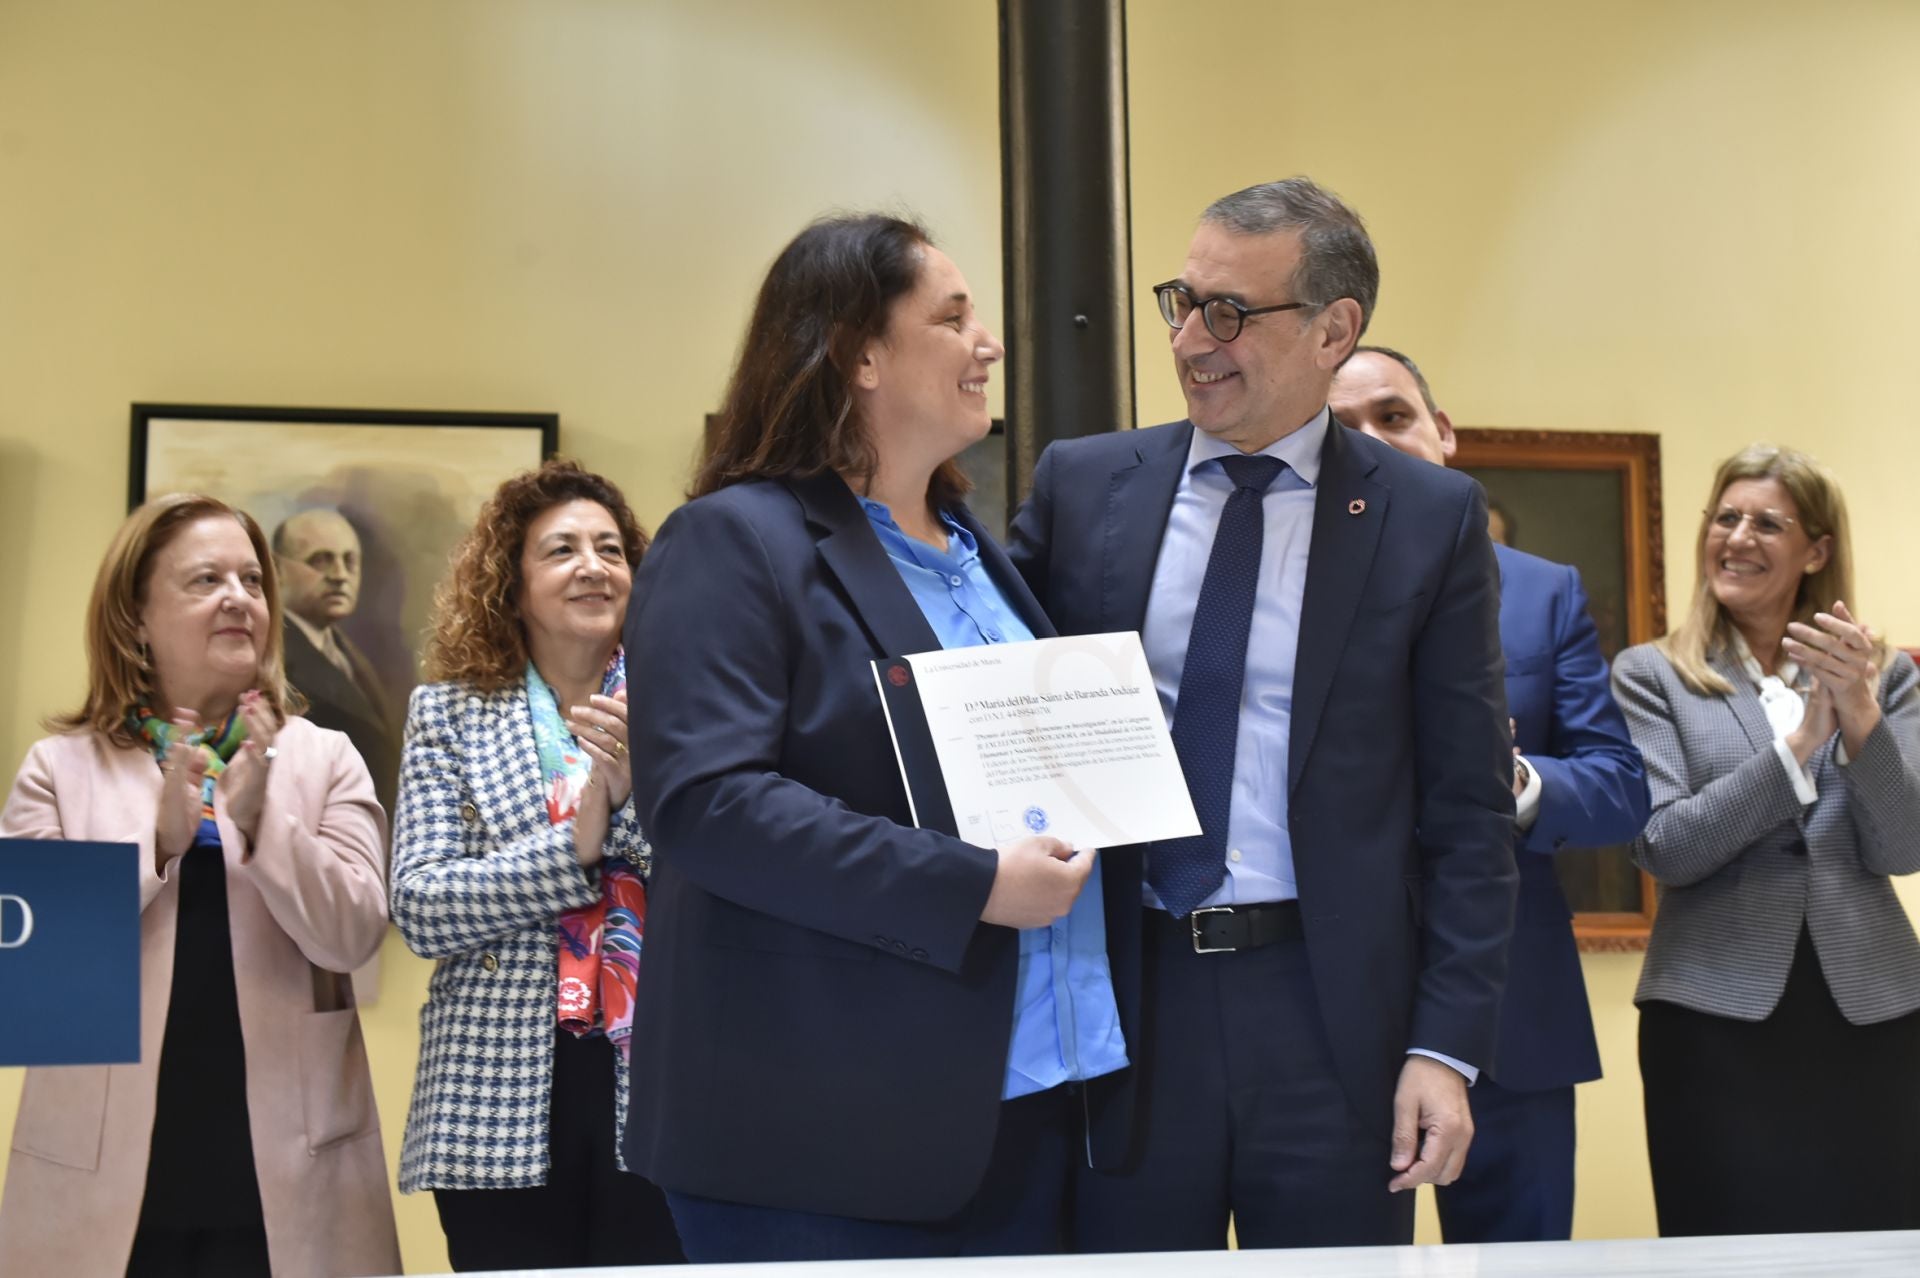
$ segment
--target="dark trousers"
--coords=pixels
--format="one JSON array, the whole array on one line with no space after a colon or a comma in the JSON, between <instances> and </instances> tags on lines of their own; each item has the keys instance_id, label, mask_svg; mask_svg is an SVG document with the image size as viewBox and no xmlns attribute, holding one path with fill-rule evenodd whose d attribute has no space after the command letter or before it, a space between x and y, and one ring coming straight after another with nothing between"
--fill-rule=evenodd
<instances>
[{"instance_id":1,"label":"dark trousers","mask_svg":"<svg viewBox=\"0 0 1920 1278\"><path fill-rule=\"evenodd\" d=\"M1453 1185L1436 1187L1436 1200L1444 1241L1458 1243L1566 1240L1571 1237L1574 1197L1575 1113L1573 1086L1536 1091L1512 1091L1483 1076L1468 1094L1475 1130L1464 1173Z\"/></svg>"},{"instance_id":2,"label":"dark trousers","mask_svg":"<svg viewBox=\"0 0 1920 1278\"><path fill-rule=\"evenodd\" d=\"M1132 1165L1117 1174L1076 1168L1073 1209L1074 1247L1083 1253L1224 1249L1230 1214L1240 1246L1250 1248L1399 1244L1413 1240L1414 1193L1388 1193L1391 1113L1361 1115L1349 1104L1328 1045L1302 941L1287 941L1238 952L1195 954L1188 922L1146 911L1143 1049L1131 1057L1142 1074L1143 1121Z\"/></svg>"},{"instance_id":3,"label":"dark trousers","mask_svg":"<svg viewBox=\"0 0 1920 1278\"><path fill-rule=\"evenodd\" d=\"M126 1273L128 1278L266 1278L271 1273L264 1227L224 1229L176 1229L143 1224L136 1234Z\"/></svg>"},{"instance_id":4,"label":"dark trousers","mask_svg":"<svg viewBox=\"0 0 1920 1278\"><path fill-rule=\"evenodd\" d=\"M556 1031L549 1132L550 1162L545 1185L495 1190L434 1190L434 1194L453 1270L468 1271L678 1263L684 1259L662 1191L644 1178L618 1170L614 1158L613 1046L604 1038L576 1039L571 1033Z\"/></svg>"},{"instance_id":5,"label":"dark trousers","mask_svg":"<svg viewBox=\"0 0 1920 1278\"><path fill-rule=\"evenodd\" d=\"M1711 1015L1658 1000L1641 1005L1639 1051L1644 1087L1647 1141L1661 1236L1920 1229L1920 1011L1875 1025L1855 1026L1845 1020L1829 993L1810 939L1803 928L1783 996L1772 1015L1757 1024Z\"/></svg>"},{"instance_id":6,"label":"dark trousers","mask_svg":"<svg viewBox=\"0 0 1920 1278\"><path fill-rule=\"evenodd\" d=\"M689 1258L699 1263L882 1259L1049 1254L1062 1251L1068 1167L1075 1153L1080 1101L1076 1089L1062 1087L1003 1103L988 1169L976 1196L952 1219L929 1222L878 1221L741 1204L674 1193L667 1195Z\"/></svg>"}]
</instances>

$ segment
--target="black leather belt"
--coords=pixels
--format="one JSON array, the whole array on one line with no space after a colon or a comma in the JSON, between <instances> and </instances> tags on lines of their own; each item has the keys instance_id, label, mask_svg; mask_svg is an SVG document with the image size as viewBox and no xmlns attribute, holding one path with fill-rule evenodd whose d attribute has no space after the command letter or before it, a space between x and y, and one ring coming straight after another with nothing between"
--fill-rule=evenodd
<instances>
[{"instance_id":1,"label":"black leather belt","mask_svg":"<svg viewBox=\"0 0 1920 1278\"><path fill-rule=\"evenodd\" d=\"M1304 934L1298 900L1234 906L1204 907L1196 910L1185 920L1170 920L1175 926L1186 924L1196 953L1231 952L1302 939Z\"/></svg>"}]
</instances>

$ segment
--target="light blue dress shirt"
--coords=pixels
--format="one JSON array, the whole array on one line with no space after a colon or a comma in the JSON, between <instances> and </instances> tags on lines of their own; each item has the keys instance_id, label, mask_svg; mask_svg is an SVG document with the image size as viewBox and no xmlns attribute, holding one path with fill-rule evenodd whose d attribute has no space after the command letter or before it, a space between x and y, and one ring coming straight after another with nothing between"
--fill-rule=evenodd
<instances>
[{"instance_id":1,"label":"light blue dress shirt","mask_svg":"<svg viewBox=\"0 0 1920 1278\"><path fill-rule=\"evenodd\" d=\"M1224 881L1200 906L1240 905L1298 899L1288 815L1288 779L1293 682L1321 456L1332 417L1325 407L1312 420L1260 452L1287 465L1263 499L1264 536L1238 724ZM1174 720L1189 636L1217 525L1234 486L1218 459L1240 453L1234 446L1196 429L1163 536L1142 633L1143 646L1169 726ZM1444 1055L1416 1048L1411 1051L1443 1061L1474 1081L1477 1069ZM1163 908L1149 885L1143 889L1148 907Z\"/></svg>"},{"instance_id":2,"label":"light blue dress shirt","mask_svg":"<svg viewBox=\"0 0 1920 1278\"><path fill-rule=\"evenodd\" d=\"M1107 1074L1128 1065L1107 956L1100 867L1097 863L1067 916L1047 927L1021 930L1013 1025L1003 1096L1007 1100ZM986 572L972 534L943 513L949 544L944 552L904 534L883 503L861 499L871 525L944 649L1030 640L1035 637Z\"/></svg>"},{"instance_id":3,"label":"light blue dress shirt","mask_svg":"<svg viewBox=\"0 0 1920 1278\"><path fill-rule=\"evenodd\" d=\"M1261 452L1287 465L1263 499L1264 533L1236 740L1225 880L1202 906L1271 902L1297 898L1285 789L1288 772L1293 679L1321 453L1330 417L1325 412ZM1217 525L1234 487L1218 460L1240 451L1196 428L1163 536L1142 633L1143 646L1169 726L1174 721L1188 640ZM1160 908L1150 886L1145 888L1147 905Z\"/></svg>"}]
</instances>

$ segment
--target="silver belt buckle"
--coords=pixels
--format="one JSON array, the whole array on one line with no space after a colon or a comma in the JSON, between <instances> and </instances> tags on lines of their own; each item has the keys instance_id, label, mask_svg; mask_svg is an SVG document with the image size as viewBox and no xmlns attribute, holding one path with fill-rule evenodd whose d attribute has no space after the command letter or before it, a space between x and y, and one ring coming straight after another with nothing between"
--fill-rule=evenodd
<instances>
[{"instance_id":1,"label":"silver belt buckle","mask_svg":"<svg viewBox=\"0 0 1920 1278\"><path fill-rule=\"evenodd\" d=\"M1236 947L1230 946L1214 947L1203 945L1200 930L1199 920L1202 915L1217 913L1232 914L1232 907L1216 906L1195 909L1190 915L1190 920L1193 948L1196 953L1235 952Z\"/></svg>"}]
</instances>

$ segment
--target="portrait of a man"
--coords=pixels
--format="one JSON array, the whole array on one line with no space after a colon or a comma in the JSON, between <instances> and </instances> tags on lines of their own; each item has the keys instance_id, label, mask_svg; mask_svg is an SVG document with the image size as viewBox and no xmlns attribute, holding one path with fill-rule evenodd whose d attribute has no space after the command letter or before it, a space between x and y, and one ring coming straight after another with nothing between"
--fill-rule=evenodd
<instances>
[{"instance_id":1,"label":"portrait of a man","mask_svg":"<svg viewBox=\"0 0 1920 1278\"><path fill-rule=\"evenodd\" d=\"M372 663L340 625L354 613L361 594L363 559L358 531L337 509L322 507L300 510L275 527L271 541L282 588L285 622L285 660L288 680L309 702L308 718L318 726L345 732L367 764L382 806L392 813L398 770L398 735L384 684Z\"/></svg>"}]
</instances>

